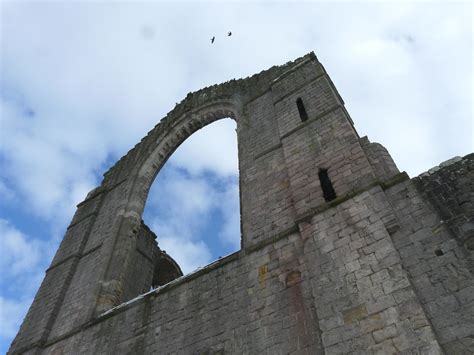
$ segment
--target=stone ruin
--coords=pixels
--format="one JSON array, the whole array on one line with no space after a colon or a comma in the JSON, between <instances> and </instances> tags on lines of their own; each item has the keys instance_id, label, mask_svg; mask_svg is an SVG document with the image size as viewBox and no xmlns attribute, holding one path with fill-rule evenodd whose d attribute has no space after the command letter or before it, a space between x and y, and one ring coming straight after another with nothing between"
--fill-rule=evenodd
<instances>
[{"instance_id":1,"label":"stone ruin","mask_svg":"<svg viewBox=\"0 0 474 355\"><path fill-rule=\"evenodd\" d=\"M358 134L343 101L321 63L313 53L241 80L233 80L191 93L106 173L100 186L90 192L79 206L10 350L10 354L312 354L393 354L473 354L474 345L474 284L473 273L474 227L474 155L456 158L412 179L399 170L385 148ZM237 121L241 215L241 250L184 277L177 263L157 246L155 234L142 222L142 214L152 181L175 149L196 130L227 116Z\"/></svg>"}]
</instances>

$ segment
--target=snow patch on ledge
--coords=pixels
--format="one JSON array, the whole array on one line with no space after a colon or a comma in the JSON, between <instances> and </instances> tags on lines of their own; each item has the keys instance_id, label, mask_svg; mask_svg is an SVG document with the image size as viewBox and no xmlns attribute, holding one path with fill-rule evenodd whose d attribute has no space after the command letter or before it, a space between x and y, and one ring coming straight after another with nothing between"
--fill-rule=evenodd
<instances>
[{"instance_id":1,"label":"snow patch on ledge","mask_svg":"<svg viewBox=\"0 0 474 355\"><path fill-rule=\"evenodd\" d=\"M100 314L97 318L101 318L116 312L122 309L128 308L132 304L137 302L145 298L151 294L158 294L162 290L166 288L172 287L172 285L178 284L184 282L188 279L191 279L195 276L208 270L212 269L216 267L220 264L225 264L231 256L238 255L239 251L227 255L218 259L211 263L203 267L199 267L193 271L187 274L173 280L166 284L153 289L134 298L128 301L114 307Z\"/></svg>"}]
</instances>

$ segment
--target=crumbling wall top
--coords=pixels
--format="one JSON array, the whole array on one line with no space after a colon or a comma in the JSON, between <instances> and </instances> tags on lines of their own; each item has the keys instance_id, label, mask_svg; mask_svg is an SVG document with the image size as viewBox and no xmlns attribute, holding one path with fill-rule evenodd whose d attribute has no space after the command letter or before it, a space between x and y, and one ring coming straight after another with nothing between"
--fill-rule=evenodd
<instances>
[{"instance_id":1,"label":"crumbling wall top","mask_svg":"<svg viewBox=\"0 0 474 355\"><path fill-rule=\"evenodd\" d=\"M275 66L248 77L240 79L233 79L220 84L216 84L190 93L171 110L167 114L153 129L149 131L145 137L104 173L104 178L101 185L107 185L117 181L111 178L117 170L123 166L125 160L136 152L139 145L152 145L160 133L171 128L178 119L184 115L210 103L218 101L228 101L232 102L239 101L243 103L247 102L261 95L269 89L274 81L280 79L293 68L297 67L310 60L317 60L315 53L311 52L295 60L279 66Z\"/></svg>"}]
</instances>

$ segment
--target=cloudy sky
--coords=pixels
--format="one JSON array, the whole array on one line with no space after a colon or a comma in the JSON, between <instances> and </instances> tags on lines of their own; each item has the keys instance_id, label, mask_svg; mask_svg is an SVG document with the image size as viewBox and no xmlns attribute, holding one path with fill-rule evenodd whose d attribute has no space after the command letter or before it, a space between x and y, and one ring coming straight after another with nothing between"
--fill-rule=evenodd
<instances>
[{"instance_id":1,"label":"cloudy sky","mask_svg":"<svg viewBox=\"0 0 474 355\"><path fill-rule=\"evenodd\" d=\"M468 2L362 3L339 2L244 3L78 2L26 2L0 1L0 326L0 352L5 351L16 332L78 203L83 200L87 192L100 183L102 173L129 149L190 91L234 78L244 77L314 51L329 73L342 96L360 134L386 145L400 168L413 177L448 158L473 152L472 97L472 9ZM182 145L155 180L143 219L158 234L160 246L174 256L186 273L238 249L240 244L237 157L235 123L228 118L201 130ZM233 32L233 37L225 37L228 30ZM211 36L216 36L215 44L210 44Z\"/></svg>"}]
</instances>

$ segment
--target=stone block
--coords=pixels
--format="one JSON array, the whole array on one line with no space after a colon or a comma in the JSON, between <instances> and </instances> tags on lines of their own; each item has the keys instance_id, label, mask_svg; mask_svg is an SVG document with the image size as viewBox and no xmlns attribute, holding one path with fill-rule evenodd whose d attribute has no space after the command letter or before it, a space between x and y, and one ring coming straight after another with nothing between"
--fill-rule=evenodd
<instances>
[{"instance_id":1,"label":"stone block","mask_svg":"<svg viewBox=\"0 0 474 355\"><path fill-rule=\"evenodd\" d=\"M391 325L386 327L379 330L374 331L373 334L373 339L374 337L376 343L379 343L387 339L393 338L397 336L399 334L395 325Z\"/></svg>"},{"instance_id":2,"label":"stone block","mask_svg":"<svg viewBox=\"0 0 474 355\"><path fill-rule=\"evenodd\" d=\"M350 324L363 319L367 317L367 311L365 305L360 305L349 309L343 310L342 313L343 320L345 324Z\"/></svg>"},{"instance_id":3,"label":"stone block","mask_svg":"<svg viewBox=\"0 0 474 355\"><path fill-rule=\"evenodd\" d=\"M376 300L372 303L369 303L366 305L368 313L371 314L377 313L385 309L395 305L395 301L392 295L385 295Z\"/></svg>"},{"instance_id":4,"label":"stone block","mask_svg":"<svg viewBox=\"0 0 474 355\"><path fill-rule=\"evenodd\" d=\"M321 336L323 345L326 347L333 345L342 341L342 331L340 326L339 328L335 328L327 331L323 331Z\"/></svg>"}]
</instances>

